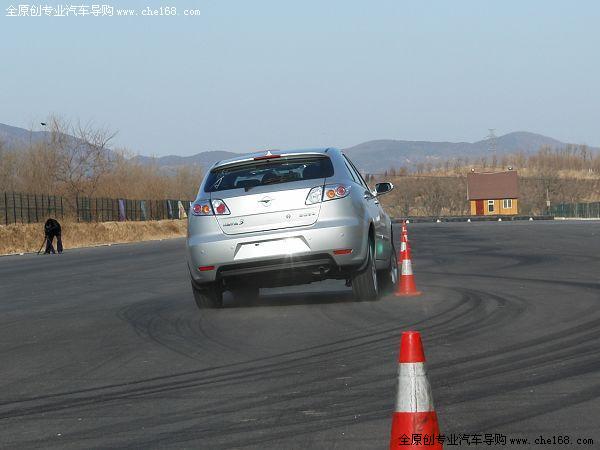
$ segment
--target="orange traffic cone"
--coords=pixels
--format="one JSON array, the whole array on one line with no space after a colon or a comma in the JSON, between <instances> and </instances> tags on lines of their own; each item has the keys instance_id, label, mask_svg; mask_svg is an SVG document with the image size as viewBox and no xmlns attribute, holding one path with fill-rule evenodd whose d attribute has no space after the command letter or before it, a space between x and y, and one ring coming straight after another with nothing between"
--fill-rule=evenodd
<instances>
[{"instance_id":1,"label":"orange traffic cone","mask_svg":"<svg viewBox=\"0 0 600 450\"><path fill-rule=\"evenodd\" d=\"M439 450L443 449L443 439L440 435L439 425L433 402L431 388L427 379L425 365L425 358L420 333L415 331L402 332L398 362L398 387L396 405L392 423L390 446L390 450L403 449L434 449Z\"/></svg>"},{"instance_id":2,"label":"orange traffic cone","mask_svg":"<svg viewBox=\"0 0 600 450\"><path fill-rule=\"evenodd\" d=\"M401 251L401 273L400 282L397 286L394 296L416 296L421 295L421 292L417 290L412 269L412 265L410 253L410 247L407 241L405 251Z\"/></svg>"}]
</instances>

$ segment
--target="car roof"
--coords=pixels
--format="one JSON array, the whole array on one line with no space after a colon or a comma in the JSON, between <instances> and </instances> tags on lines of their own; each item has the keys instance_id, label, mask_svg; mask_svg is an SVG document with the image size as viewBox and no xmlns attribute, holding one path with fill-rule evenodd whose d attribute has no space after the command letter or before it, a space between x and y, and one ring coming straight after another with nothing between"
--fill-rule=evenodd
<instances>
[{"instance_id":1,"label":"car roof","mask_svg":"<svg viewBox=\"0 0 600 450\"><path fill-rule=\"evenodd\" d=\"M309 155L321 155L339 153L338 149L330 147L324 148L293 149L284 150L278 149L269 149L261 151L244 154L231 158L219 161L213 164L211 170L215 168L245 161L250 161L258 157L262 157L270 155L295 156L304 154Z\"/></svg>"}]
</instances>

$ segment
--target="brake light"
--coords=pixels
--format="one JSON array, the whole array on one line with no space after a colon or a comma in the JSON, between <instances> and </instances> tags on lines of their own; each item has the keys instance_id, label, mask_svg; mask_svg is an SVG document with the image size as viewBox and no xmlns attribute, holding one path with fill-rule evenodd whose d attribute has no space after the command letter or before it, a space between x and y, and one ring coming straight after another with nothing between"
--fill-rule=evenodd
<instances>
[{"instance_id":1,"label":"brake light","mask_svg":"<svg viewBox=\"0 0 600 450\"><path fill-rule=\"evenodd\" d=\"M259 160L264 160L280 158L282 156L277 154L278 155L268 155L256 157L255 157L252 159L256 161Z\"/></svg>"},{"instance_id":2,"label":"brake light","mask_svg":"<svg viewBox=\"0 0 600 450\"><path fill-rule=\"evenodd\" d=\"M280 158L282 156L279 154L272 154L270 150L267 150L266 154L263 156L261 156L253 158L253 160L264 160Z\"/></svg>"},{"instance_id":3,"label":"brake light","mask_svg":"<svg viewBox=\"0 0 600 450\"><path fill-rule=\"evenodd\" d=\"M217 215L229 215L230 211L224 201L220 199L215 199L211 201L207 200L202 200L196 201L193 205L191 209L192 214L196 216Z\"/></svg>"},{"instance_id":4,"label":"brake light","mask_svg":"<svg viewBox=\"0 0 600 450\"><path fill-rule=\"evenodd\" d=\"M215 269L215 266L202 266L198 267L198 270L202 272L205 271L210 271Z\"/></svg>"},{"instance_id":5,"label":"brake light","mask_svg":"<svg viewBox=\"0 0 600 450\"><path fill-rule=\"evenodd\" d=\"M334 184L329 185L313 187L309 192L306 199L305 204L309 205L317 203L324 201L332 200L346 197L349 193L350 189L350 185Z\"/></svg>"},{"instance_id":6,"label":"brake light","mask_svg":"<svg viewBox=\"0 0 600 450\"><path fill-rule=\"evenodd\" d=\"M333 200L336 199L343 198L349 195L350 189L351 188L349 185L337 184L333 184L331 185L325 185L325 191L323 197L323 201Z\"/></svg>"},{"instance_id":7,"label":"brake light","mask_svg":"<svg viewBox=\"0 0 600 450\"><path fill-rule=\"evenodd\" d=\"M213 201L212 199L212 205L215 215L228 215L231 213L230 212L223 200L218 199L214 199Z\"/></svg>"},{"instance_id":8,"label":"brake light","mask_svg":"<svg viewBox=\"0 0 600 450\"><path fill-rule=\"evenodd\" d=\"M195 202L192 207L192 214L196 216L211 215L212 213L211 207L209 201L207 200L200 200L196 202Z\"/></svg>"},{"instance_id":9,"label":"brake light","mask_svg":"<svg viewBox=\"0 0 600 450\"><path fill-rule=\"evenodd\" d=\"M338 197L344 197L346 194L346 190L345 186L341 185L340 185L336 188L335 192Z\"/></svg>"}]
</instances>

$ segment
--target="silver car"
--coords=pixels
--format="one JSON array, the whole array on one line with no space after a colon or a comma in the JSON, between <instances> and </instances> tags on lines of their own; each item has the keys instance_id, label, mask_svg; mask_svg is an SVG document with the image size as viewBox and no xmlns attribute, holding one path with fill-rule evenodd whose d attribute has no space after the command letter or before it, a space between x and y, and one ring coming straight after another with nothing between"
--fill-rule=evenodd
<instances>
[{"instance_id":1,"label":"silver car","mask_svg":"<svg viewBox=\"0 0 600 450\"><path fill-rule=\"evenodd\" d=\"M371 190L353 163L337 148L290 151L269 151L241 156L214 164L203 180L197 197L190 209L187 242L187 255L194 297L199 308L222 307L223 292L227 290L244 299L251 299L258 296L260 288L294 285L329 279L346 280L357 300L375 300L381 290L394 286L398 276L397 261L393 241L391 220L380 205L377 197L393 189L392 183L379 183Z\"/></svg>"}]
</instances>

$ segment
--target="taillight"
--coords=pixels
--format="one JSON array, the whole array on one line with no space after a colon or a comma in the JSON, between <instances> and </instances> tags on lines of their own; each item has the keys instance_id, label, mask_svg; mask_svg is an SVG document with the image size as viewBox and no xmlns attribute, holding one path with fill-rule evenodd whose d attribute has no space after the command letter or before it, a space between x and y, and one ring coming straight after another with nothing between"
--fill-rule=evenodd
<instances>
[{"instance_id":1,"label":"taillight","mask_svg":"<svg viewBox=\"0 0 600 450\"><path fill-rule=\"evenodd\" d=\"M212 212L210 204L208 200L200 200L195 202L192 206L192 214L196 216L212 215Z\"/></svg>"},{"instance_id":2,"label":"taillight","mask_svg":"<svg viewBox=\"0 0 600 450\"><path fill-rule=\"evenodd\" d=\"M212 199L212 205L215 215L228 215L231 213L230 212L223 200L218 199L214 199L213 201Z\"/></svg>"},{"instance_id":3,"label":"taillight","mask_svg":"<svg viewBox=\"0 0 600 450\"><path fill-rule=\"evenodd\" d=\"M207 200L200 200L195 202L192 206L191 210L192 214L196 216L217 215L228 215L231 213L223 200L215 199L211 201Z\"/></svg>"},{"instance_id":4,"label":"taillight","mask_svg":"<svg viewBox=\"0 0 600 450\"><path fill-rule=\"evenodd\" d=\"M305 202L306 206L324 201L332 200L346 197L349 193L350 189L350 185L334 184L330 184L332 185L319 186L312 188L309 192Z\"/></svg>"},{"instance_id":5,"label":"taillight","mask_svg":"<svg viewBox=\"0 0 600 450\"><path fill-rule=\"evenodd\" d=\"M323 201L332 200L347 197L350 191L350 186L341 184L333 184L331 185L325 185L324 190Z\"/></svg>"},{"instance_id":6,"label":"taillight","mask_svg":"<svg viewBox=\"0 0 600 450\"><path fill-rule=\"evenodd\" d=\"M322 198L323 189L322 186L316 186L318 187L314 187L310 190L305 202L306 205L309 205L321 202Z\"/></svg>"}]
</instances>

